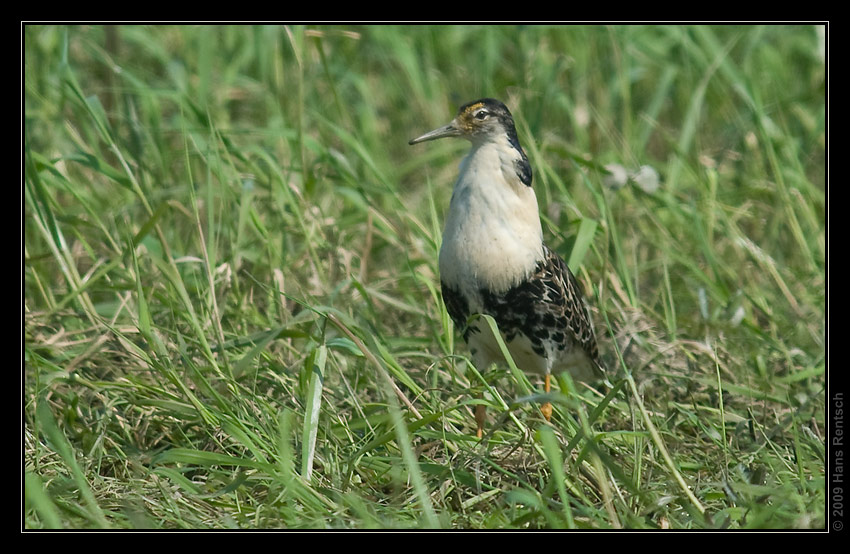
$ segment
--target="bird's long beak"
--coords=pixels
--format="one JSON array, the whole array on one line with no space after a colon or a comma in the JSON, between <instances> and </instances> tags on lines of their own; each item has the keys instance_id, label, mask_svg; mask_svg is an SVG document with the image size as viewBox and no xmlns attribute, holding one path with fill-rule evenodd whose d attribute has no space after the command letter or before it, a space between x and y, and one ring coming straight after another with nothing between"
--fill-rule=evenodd
<instances>
[{"instance_id":1,"label":"bird's long beak","mask_svg":"<svg viewBox=\"0 0 850 554\"><path fill-rule=\"evenodd\" d=\"M446 137L456 137L461 135L459 128L455 125L455 121L448 124L428 132L419 137L410 140L408 145L413 145L419 143Z\"/></svg>"}]
</instances>

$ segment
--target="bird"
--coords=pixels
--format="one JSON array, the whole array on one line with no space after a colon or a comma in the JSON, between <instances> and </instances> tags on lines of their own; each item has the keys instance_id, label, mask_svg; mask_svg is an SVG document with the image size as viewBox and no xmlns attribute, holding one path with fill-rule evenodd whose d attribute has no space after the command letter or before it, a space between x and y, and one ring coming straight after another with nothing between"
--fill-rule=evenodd
<instances>
[{"instance_id":1,"label":"bird","mask_svg":"<svg viewBox=\"0 0 850 554\"><path fill-rule=\"evenodd\" d=\"M577 381L590 382L604 374L594 328L579 284L562 257L544 243L537 199L532 184L533 170L519 141L512 114L503 102L492 98L482 98L462 105L451 122L408 141L410 145L450 137L464 138L472 144L459 166L459 175L454 185L445 222L438 262L442 296L448 313L466 343L476 368L483 370L506 360L490 327L479 314L492 316L516 366L525 372L543 375L545 392L550 393L552 372L568 371ZM481 440L486 419L486 407L479 403L475 409L477 436ZM552 406L547 400L540 408L545 419L551 422Z\"/></svg>"}]
</instances>

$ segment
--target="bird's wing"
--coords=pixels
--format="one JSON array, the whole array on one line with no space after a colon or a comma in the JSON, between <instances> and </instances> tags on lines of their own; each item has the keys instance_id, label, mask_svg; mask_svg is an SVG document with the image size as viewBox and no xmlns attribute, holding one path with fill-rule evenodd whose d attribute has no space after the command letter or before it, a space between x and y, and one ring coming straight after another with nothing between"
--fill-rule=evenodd
<instances>
[{"instance_id":1,"label":"bird's wing","mask_svg":"<svg viewBox=\"0 0 850 554\"><path fill-rule=\"evenodd\" d=\"M576 279L563 259L555 252L544 245L545 260L535 276L543 282L546 293L548 309L553 310L558 316L562 316L566 319L567 329L586 354L598 367L602 368L593 326L583 299L583 295Z\"/></svg>"}]
</instances>

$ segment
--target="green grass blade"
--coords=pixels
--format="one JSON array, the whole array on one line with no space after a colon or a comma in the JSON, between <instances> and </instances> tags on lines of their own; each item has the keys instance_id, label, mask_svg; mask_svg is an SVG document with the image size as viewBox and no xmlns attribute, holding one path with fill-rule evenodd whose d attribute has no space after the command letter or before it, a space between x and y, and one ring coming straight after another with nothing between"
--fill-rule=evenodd
<instances>
[{"instance_id":1,"label":"green grass blade","mask_svg":"<svg viewBox=\"0 0 850 554\"><path fill-rule=\"evenodd\" d=\"M41 399L36 407L36 411L41 432L60 456L72 475L75 483L86 505L86 516L90 522L100 528L109 528L110 526L103 511L97 501L83 470L77 461L75 451L65 435L58 427L46 399Z\"/></svg>"},{"instance_id":2,"label":"green grass blade","mask_svg":"<svg viewBox=\"0 0 850 554\"><path fill-rule=\"evenodd\" d=\"M539 432L540 439L543 445L543 450L546 455L549 466L552 473L552 478L555 482L563 507L566 528L571 529L575 528L572 511L570 505L570 498L567 493L565 482L566 478L563 467L563 462L559 444L552 430L548 427L542 427Z\"/></svg>"},{"instance_id":3,"label":"green grass blade","mask_svg":"<svg viewBox=\"0 0 850 554\"><path fill-rule=\"evenodd\" d=\"M30 472L26 472L25 477L24 490L26 503L37 511L43 522L44 528L51 529L62 529L63 525L57 508L44 489L43 483L37 474Z\"/></svg>"},{"instance_id":4,"label":"green grass blade","mask_svg":"<svg viewBox=\"0 0 850 554\"><path fill-rule=\"evenodd\" d=\"M318 346L314 355L311 366L304 420L302 434L302 461L301 474L308 482L311 478L316 446L316 441L318 433L319 416L321 411L323 378L327 359L327 346L323 344Z\"/></svg>"}]
</instances>

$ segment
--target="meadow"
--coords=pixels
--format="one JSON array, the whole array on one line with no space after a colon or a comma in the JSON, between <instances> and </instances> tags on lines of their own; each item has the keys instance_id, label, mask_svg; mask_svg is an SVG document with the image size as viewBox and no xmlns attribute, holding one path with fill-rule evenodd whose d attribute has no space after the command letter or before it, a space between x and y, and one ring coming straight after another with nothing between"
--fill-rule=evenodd
<instances>
[{"instance_id":1,"label":"meadow","mask_svg":"<svg viewBox=\"0 0 850 554\"><path fill-rule=\"evenodd\" d=\"M826 524L826 28L812 25L716 26L694 25L389 25L24 25L23 32L23 181L22 528L38 529L822 529ZM540 416L541 381L507 367L475 368L444 309L437 270L441 230L465 141L447 140L410 147L407 140L450 121L459 105L479 97L498 97L510 107L531 165L547 243L565 258L585 291L609 376L588 386L557 374L551 425ZM472 411L477 401L488 404L486 437L478 441Z\"/></svg>"}]
</instances>

